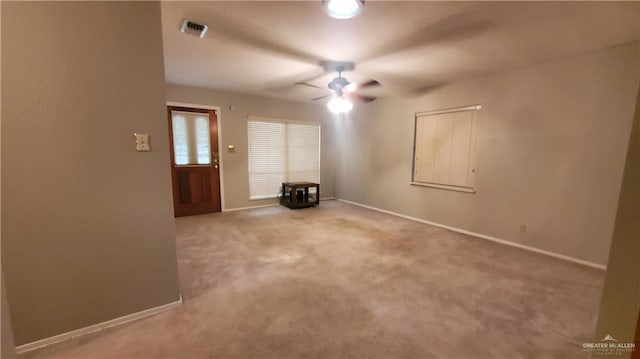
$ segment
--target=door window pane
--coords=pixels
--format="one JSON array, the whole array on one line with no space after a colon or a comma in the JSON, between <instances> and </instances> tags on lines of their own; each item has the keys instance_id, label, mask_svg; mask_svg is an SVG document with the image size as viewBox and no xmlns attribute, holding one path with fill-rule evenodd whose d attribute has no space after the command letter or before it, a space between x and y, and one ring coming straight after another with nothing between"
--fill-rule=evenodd
<instances>
[{"instance_id":1,"label":"door window pane","mask_svg":"<svg viewBox=\"0 0 640 359\"><path fill-rule=\"evenodd\" d=\"M210 136L209 115L201 113L193 113L177 111L172 111L173 147L174 145L174 159L176 165L202 165L211 164Z\"/></svg>"}]
</instances>

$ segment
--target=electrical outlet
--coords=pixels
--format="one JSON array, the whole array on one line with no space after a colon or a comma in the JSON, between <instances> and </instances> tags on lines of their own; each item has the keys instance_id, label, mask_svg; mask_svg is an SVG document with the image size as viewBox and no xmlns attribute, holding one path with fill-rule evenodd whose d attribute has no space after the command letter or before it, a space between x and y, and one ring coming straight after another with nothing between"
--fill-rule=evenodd
<instances>
[{"instance_id":1,"label":"electrical outlet","mask_svg":"<svg viewBox=\"0 0 640 359\"><path fill-rule=\"evenodd\" d=\"M519 232L523 233L526 232L526 224L520 224L519 227Z\"/></svg>"}]
</instances>

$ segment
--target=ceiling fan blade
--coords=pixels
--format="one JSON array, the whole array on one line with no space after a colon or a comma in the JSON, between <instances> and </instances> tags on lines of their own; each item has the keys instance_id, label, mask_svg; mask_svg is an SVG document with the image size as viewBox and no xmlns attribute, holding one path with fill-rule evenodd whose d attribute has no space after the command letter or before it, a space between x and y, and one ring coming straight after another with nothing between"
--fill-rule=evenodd
<instances>
[{"instance_id":1,"label":"ceiling fan blade","mask_svg":"<svg viewBox=\"0 0 640 359\"><path fill-rule=\"evenodd\" d=\"M365 88L370 87L381 86L381 84L376 80L372 79L372 80L367 81L358 85L357 87L360 88Z\"/></svg>"},{"instance_id":2,"label":"ceiling fan blade","mask_svg":"<svg viewBox=\"0 0 640 359\"><path fill-rule=\"evenodd\" d=\"M418 96L424 95L431 92L436 91L440 89L445 86L446 86L446 83L434 83L436 84L432 84L424 86L419 87L412 90L410 94Z\"/></svg>"},{"instance_id":3,"label":"ceiling fan blade","mask_svg":"<svg viewBox=\"0 0 640 359\"><path fill-rule=\"evenodd\" d=\"M472 16L468 13L460 13L445 18L433 24L429 24L413 33L387 44L368 54L368 56L358 59L357 63L366 62L381 57L395 53L419 47L440 43L460 40L479 35L495 26L491 23L483 20L473 20Z\"/></svg>"},{"instance_id":4,"label":"ceiling fan blade","mask_svg":"<svg viewBox=\"0 0 640 359\"><path fill-rule=\"evenodd\" d=\"M296 85L300 85L314 88L323 89L323 90L327 88L323 87L322 87L311 84L304 82L295 82L294 84Z\"/></svg>"},{"instance_id":5,"label":"ceiling fan blade","mask_svg":"<svg viewBox=\"0 0 640 359\"><path fill-rule=\"evenodd\" d=\"M326 75L326 72L322 72L305 78L304 80L298 82L304 82L308 83L309 82L317 79ZM323 88L325 88L324 86Z\"/></svg>"},{"instance_id":6,"label":"ceiling fan blade","mask_svg":"<svg viewBox=\"0 0 640 359\"><path fill-rule=\"evenodd\" d=\"M268 91L284 91L289 90L293 88L298 84L307 83L325 75L325 72L319 72L316 68L312 71L308 71L304 73L294 76L290 76L286 78L268 83L264 89Z\"/></svg>"},{"instance_id":7,"label":"ceiling fan blade","mask_svg":"<svg viewBox=\"0 0 640 359\"><path fill-rule=\"evenodd\" d=\"M377 99L377 97L361 95L359 94L351 93L344 96L349 97L347 98L352 99L367 103L371 102Z\"/></svg>"},{"instance_id":8,"label":"ceiling fan blade","mask_svg":"<svg viewBox=\"0 0 640 359\"><path fill-rule=\"evenodd\" d=\"M217 19L209 23L208 33L216 35L209 38L224 38L229 41L251 47L254 50L261 50L289 58L297 61L314 65L317 65L325 59L320 58L314 54L298 49L280 41L271 39L264 36L267 32L263 29L255 26L251 26L245 22L240 22L209 9L207 12L207 18Z\"/></svg>"},{"instance_id":9,"label":"ceiling fan blade","mask_svg":"<svg viewBox=\"0 0 640 359\"><path fill-rule=\"evenodd\" d=\"M333 96L332 94L327 94L329 95L326 95L318 97L311 99L311 101L315 101L319 100Z\"/></svg>"},{"instance_id":10,"label":"ceiling fan blade","mask_svg":"<svg viewBox=\"0 0 640 359\"><path fill-rule=\"evenodd\" d=\"M371 79L371 80L366 81L361 83L351 83L344 88L345 92L352 93L358 90L371 87L380 86L382 85L376 80Z\"/></svg>"}]
</instances>

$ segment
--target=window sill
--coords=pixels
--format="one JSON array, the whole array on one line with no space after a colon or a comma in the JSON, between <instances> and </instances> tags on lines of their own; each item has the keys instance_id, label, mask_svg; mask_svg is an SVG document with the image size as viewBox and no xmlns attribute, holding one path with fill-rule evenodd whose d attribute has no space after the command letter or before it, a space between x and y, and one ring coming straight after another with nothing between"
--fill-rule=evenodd
<instances>
[{"instance_id":1,"label":"window sill","mask_svg":"<svg viewBox=\"0 0 640 359\"><path fill-rule=\"evenodd\" d=\"M251 197L248 199L251 201L256 201L270 199L277 199L280 197L277 195L269 195L265 196L261 196Z\"/></svg>"},{"instance_id":2,"label":"window sill","mask_svg":"<svg viewBox=\"0 0 640 359\"><path fill-rule=\"evenodd\" d=\"M462 187L450 185L436 184L431 183L415 182L410 182L410 185L423 187L427 187L448 190L469 193L476 193L475 189L466 187Z\"/></svg>"}]
</instances>

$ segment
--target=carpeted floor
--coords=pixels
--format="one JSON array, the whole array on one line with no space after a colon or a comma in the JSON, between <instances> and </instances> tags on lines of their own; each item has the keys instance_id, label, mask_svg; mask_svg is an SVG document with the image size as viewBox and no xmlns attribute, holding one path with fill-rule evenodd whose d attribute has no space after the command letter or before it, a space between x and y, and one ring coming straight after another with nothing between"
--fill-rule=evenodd
<instances>
[{"instance_id":1,"label":"carpeted floor","mask_svg":"<svg viewBox=\"0 0 640 359\"><path fill-rule=\"evenodd\" d=\"M295 211L280 207L179 218L177 222L178 259L184 304L178 308L141 320L24 354L19 358L177 358L448 358L563 358L589 358L582 350L582 342L592 341L604 272L563 261L334 201L326 201L316 208Z\"/></svg>"}]
</instances>

